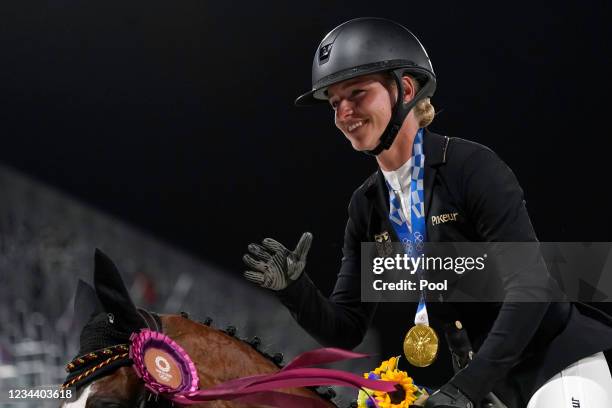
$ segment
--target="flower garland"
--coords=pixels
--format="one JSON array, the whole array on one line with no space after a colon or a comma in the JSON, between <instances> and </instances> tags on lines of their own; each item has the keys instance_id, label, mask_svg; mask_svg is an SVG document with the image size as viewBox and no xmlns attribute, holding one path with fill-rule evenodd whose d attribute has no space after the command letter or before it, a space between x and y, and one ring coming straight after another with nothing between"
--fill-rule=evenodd
<instances>
[{"instance_id":1,"label":"flower garland","mask_svg":"<svg viewBox=\"0 0 612 408\"><path fill-rule=\"evenodd\" d=\"M397 382L396 391L390 392L375 391L367 389L359 391L357 402L359 408L374 408L377 406L381 408L408 408L411 404L418 403L428 396L427 392L414 384L412 378L404 371L398 369L399 356L383 361L375 370L363 374L364 378L375 380L383 380Z\"/></svg>"}]
</instances>

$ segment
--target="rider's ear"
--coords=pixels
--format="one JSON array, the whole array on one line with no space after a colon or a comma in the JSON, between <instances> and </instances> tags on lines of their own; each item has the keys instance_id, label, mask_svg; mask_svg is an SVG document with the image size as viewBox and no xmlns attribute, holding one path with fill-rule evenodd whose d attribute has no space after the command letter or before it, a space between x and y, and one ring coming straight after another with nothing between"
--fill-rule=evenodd
<instances>
[{"instance_id":1,"label":"rider's ear","mask_svg":"<svg viewBox=\"0 0 612 408\"><path fill-rule=\"evenodd\" d=\"M94 315L104 312L104 310L98 299L94 288L83 280L79 279L74 300L74 327L83 327L92 317Z\"/></svg>"},{"instance_id":2,"label":"rider's ear","mask_svg":"<svg viewBox=\"0 0 612 408\"><path fill-rule=\"evenodd\" d=\"M124 331L131 332L146 326L145 322L138 312L132 301L128 291L125 286L118 270L110 258L103 253L98 249L96 249L95 256L94 283L95 289L97 296L103 307L105 312L113 314L115 324Z\"/></svg>"},{"instance_id":3,"label":"rider's ear","mask_svg":"<svg viewBox=\"0 0 612 408\"><path fill-rule=\"evenodd\" d=\"M418 87L416 79L408 75L402 75L402 84L404 88L404 96L403 94L404 103L410 102L416 95Z\"/></svg>"}]
</instances>

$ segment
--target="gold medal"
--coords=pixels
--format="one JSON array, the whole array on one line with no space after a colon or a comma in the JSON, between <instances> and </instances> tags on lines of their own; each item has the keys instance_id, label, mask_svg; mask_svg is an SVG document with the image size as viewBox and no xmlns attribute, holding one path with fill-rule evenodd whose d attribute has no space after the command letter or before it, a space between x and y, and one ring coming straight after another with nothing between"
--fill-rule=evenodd
<instances>
[{"instance_id":1,"label":"gold medal","mask_svg":"<svg viewBox=\"0 0 612 408\"><path fill-rule=\"evenodd\" d=\"M429 326L424 324L417 324L409 330L404 340L403 347L405 355L410 364L417 367L426 367L432 364L436 360L439 344L439 340L437 335L433 329Z\"/></svg>"}]
</instances>

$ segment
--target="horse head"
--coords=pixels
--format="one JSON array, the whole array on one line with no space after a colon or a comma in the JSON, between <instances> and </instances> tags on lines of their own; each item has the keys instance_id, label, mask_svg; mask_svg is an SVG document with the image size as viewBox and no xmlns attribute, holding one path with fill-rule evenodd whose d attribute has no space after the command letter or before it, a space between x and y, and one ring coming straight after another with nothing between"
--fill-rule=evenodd
<instances>
[{"instance_id":1,"label":"horse head","mask_svg":"<svg viewBox=\"0 0 612 408\"><path fill-rule=\"evenodd\" d=\"M141 393L138 386L138 377L132 368L126 354L127 350L120 349L121 345L129 344L130 334L148 326L133 302L117 268L111 260L99 250L95 250L94 287L79 279L74 304L76 323L84 326L80 334L80 345L77 358L71 362L72 368L67 379L81 394L77 402L67 403L66 407L84 407L87 400L87 407L105 406L128 407L136 406ZM116 359L96 369L103 362L116 356ZM99 358L92 358L95 354Z\"/></svg>"},{"instance_id":2,"label":"horse head","mask_svg":"<svg viewBox=\"0 0 612 408\"><path fill-rule=\"evenodd\" d=\"M202 390L229 380L250 375L274 373L279 370L277 364L255 346L237 338L232 330L222 331L190 319L183 315L158 315L138 309L133 302L117 268L111 260L100 251L95 251L94 288L80 280L75 298L75 315L77 322L85 323L80 335L80 346L77 358L67 365L69 372L65 385L76 388L79 397L76 401L64 403L63 408L114 408L171 406L170 402L149 393L131 365L133 361L128 357L130 336L144 328L162 332L181 346L194 362ZM321 398L318 394L308 389L291 389L283 392L314 398ZM237 405L227 401L212 401L198 406L230 408ZM239 407L249 407L241 403Z\"/></svg>"}]
</instances>

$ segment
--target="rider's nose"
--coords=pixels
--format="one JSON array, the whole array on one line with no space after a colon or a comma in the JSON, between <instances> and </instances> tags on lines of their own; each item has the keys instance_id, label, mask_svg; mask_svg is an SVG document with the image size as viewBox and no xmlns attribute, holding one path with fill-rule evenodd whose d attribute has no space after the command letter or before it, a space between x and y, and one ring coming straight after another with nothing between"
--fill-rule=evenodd
<instances>
[{"instance_id":1,"label":"rider's nose","mask_svg":"<svg viewBox=\"0 0 612 408\"><path fill-rule=\"evenodd\" d=\"M342 121L346 119L351 116L354 112L352 103L346 100L341 100L338 105L336 110L338 119Z\"/></svg>"}]
</instances>

